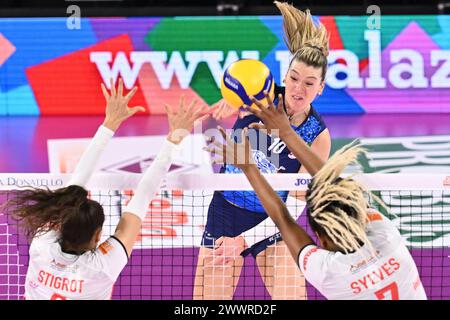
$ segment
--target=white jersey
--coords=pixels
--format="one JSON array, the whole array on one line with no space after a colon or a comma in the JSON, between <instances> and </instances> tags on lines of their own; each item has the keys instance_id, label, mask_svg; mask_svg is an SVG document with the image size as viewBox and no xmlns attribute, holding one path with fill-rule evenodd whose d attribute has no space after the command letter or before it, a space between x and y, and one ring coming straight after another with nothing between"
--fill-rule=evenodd
<instances>
[{"instance_id":1,"label":"white jersey","mask_svg":"<svg viewBox=\"0 0 450 320\"><path fill-rule=\"evenodd\" d=\"M298 264L306 279L328 299L347 300L381 300L386 299L399 300L418 300L427 299L415 262L404 244L401 235L391 221L376 211L370 211L368 215L370 221L367 226L367 235L374 249L370 251L367 244L353 254L343 254L339 252L333 252L322 249L314 245L309 245L302 249L299 255Z\"/></svg>"},{"instance_id":2,"label":"white jersey","mask_svg":"<svg viewBox=\"0 0 450 320\"><path fill-rule=\"evenodd\" d=\"M112 236L104 242L94 251L89 251L79 256L62 252L61 248L57 240L57 234L54 230L34 238L29 249L30 259L25 286L25 299L30 300L82 299L93 300L103 300L111 298L113 286L120 273L127 263L128 259L126 251L121 242Z\"/></svg>"}]
</instances>

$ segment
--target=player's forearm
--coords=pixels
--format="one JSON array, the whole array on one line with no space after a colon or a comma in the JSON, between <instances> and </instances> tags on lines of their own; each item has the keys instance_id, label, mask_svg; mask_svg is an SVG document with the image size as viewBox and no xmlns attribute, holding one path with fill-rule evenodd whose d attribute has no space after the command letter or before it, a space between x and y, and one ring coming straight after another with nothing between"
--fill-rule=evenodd
<instances>
[{"instance_id":1,"label":"player's forearm","mask_svg":"<svg viewBox=\"0 0 450 320\"><path fill-rule=\"evenodd\" d=\"M283 210L285 207L285 205L278 195L273 189L262 175L256 166L257 165L252 165L243 169L243 173L244 172L257 195L266 212L269 216L275 223L278 226L281 221L285 219L293 219L290 215L287 210Z\"/></svg>"},{"instance_id":2,"label":"player's forearm","mask_svg":"<svg viewBox=\"0 0 450 320\"><path fill-rule=\"evenodd\" d=\"M280 231L282 237L292 255L295 259L302 247L308 244L313 244L312 240L303 228L299 226L291 216L285 205L267 181L261 174L254 164L253 165L243 170L251 184L268 215L273 220Z\"/></svg>"},{"instance_id":3,"label":"player's forearm","mask_svg":"<svg viewBox=\"0 0 450 320\"><path fill-rule=\"evenodd\" d=\"M318 155L314 153L304 140L303 140L292 130L284 132L280 132L280 138L285 142L289 149L294 155L297 159L306 169L310 175L314 175L322 168L325 163Z\"/></svg>"},{"instance_id":4,"label":"player's forearm","mask_svg":"<svg viewBox=\"0 0 450 320\"><path fill-rule=\"evenodd\" d=\"M137 216L142 220L144 219L150 201L158 189L172 162L172 154L175 150L177 145L167 140L166 140L163 145L157 156L147 170L139 183L134 195L124 210L124 212L132 213Z\"/></svg>"},{"instance_id":5,"label":"player's forearm","mask_svg":"<svg viewBox=\"0 0 450 320\"><path fill-rule=\"evenodd\" d=\"M98 129L92 140L90 142L79 161L68 184L69 185L76 185L84 187L87 183L91 176L97 164L100 157L108 143L114 135L114 131L102 125Z\"/></svg>"}]
</instances>

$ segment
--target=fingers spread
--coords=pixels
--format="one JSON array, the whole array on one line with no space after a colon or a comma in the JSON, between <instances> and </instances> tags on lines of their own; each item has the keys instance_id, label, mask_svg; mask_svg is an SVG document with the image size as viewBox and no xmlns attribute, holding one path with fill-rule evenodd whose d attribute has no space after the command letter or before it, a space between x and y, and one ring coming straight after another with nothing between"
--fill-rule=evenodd
<instances>
[{"instance_id":1,"label":"fingers spread","mask_svg":"<svg viewBox=\"0 0 450 320\"><path fill-rule=\"evenodd\" d=\"M265 125L261 123L251 123L248 127L248 128L253 129L262 130L266 129Z\"/></svg>"},{"instance_id":2,"label":"fingers spread","mask_svg":"<svg viewBox=\"0 0 450 320\"><path fill-rule=\"evenodd\" d=\"M141 106L135 106L137 107L130 108L129 111L130 114L133 115L138 112L144 112L147 110L143 107Z\"/></svg>"},{"instance_id":3,"label":"fingers spread","mask_svg":"<svg viewBox=\"0 0 450 320\"><path fill-rule=\"evenodd\" d=\"M259 101L252 96L250 98L253 103L258 107L258 109L262 111L263 110L267 108Z\"/></svg>"},{"instance_id":4,"label":"fingers spread","mask_svg":"<svg viewBox=\"0 0 450 320\"><path fill-rule=\"evenodd\" d=\"M135 94L137 91L137 87L134 87L125 97L125 98L127 101L131 100L131 99Z\"/></svg>"},{"instance_id":5,"label":"fingers spread","mask_svg":"<svg viewBox=\"0 0 450 320\"><path fill-rule=\"evenodd\" d=\"M225 141L227 140L227 136L225 130L220 126L217 127L220 132L222 136Z\"/></svg>"},{"instance_id":6,"label":"fingers spread","mask_svg":"<svg viewBox=\"0 0 450 320\"><path fill-rule=\"evenodd\" d=\"M112 97L116 97L116 90L114 86L114 83L113 78L110 78L111 95Z\"/></svg>"},{"instance_id":7,"label":"fingers spread","mask_svg":"<svg viewBox=\"0 0 450 320\"><path fill-rule=\"evenodd\" d=\"M209 115L208 108L207 106L201 106L194 109L195 110L192 114L192 116L194 119L198 119L200 117L204 115Z\"/></svg>"},{"instance_id":8,"label":"fingers spread","mask_svg":"<svg viewBox=\"0 0 450 320\"><path fill-rule=\"evenodd\" d=\"M118 91L118 96L121 97L123 96L123 81L121 77L119 78Z\"/></svg>"},{"instance_id":9,"label":"fingers spread","mask_svg":"<svg viewBox=\"0 0 450 320\"><path fill-rule=\"evenodd\" d=\"M189 105L187 111L188 113L192 113L192 111L194 108L198 100L196 99L194 99Z\"/></svg>"},{"instance_id":10,"label":"fingers spread","mask_svg":"<svg viewBox=\"0 0 450 320\"><path fill-rule=\"evenodd\" d=\"M214 157L216 155L217 155L221 156L220 151L221 150L213 147L204 147L203 150L208 152L209 153Z\"/></svg>"},{"instance_id":11,"label":"fingers spread","mask_svg":"<svg viewBox=\"0 0 450 320\"><path fill-rule=\"evenodd\" d=\"M211 116L208 114L204 115L201 115L197 118L196 119L194 122L194 126L198 126L197 125L205 120Z\"/></svg>"},{"instance_id":12,"label":"fingers spread","mask_svg":"<svg viewBox=\"0 0 450 320\"><path fill-rule=\"evenodd\" d=\"M284 113L285 111L283 107L283 96L284 95L280 94L278 96L278 103L277 110L278 112L282 112Z\"/></svg>"},{"instance_id":13,"label":"fingers spread","mask_svg":"<svg viewBox=\"0 0 450 320\"><path fill-rule=\"evenodd\" d=\"M248 128L247 127L245 128L241 131L241 142L244 143L247 141Z\"/></svg>"},{"instance_id":14,"label":"fingers spread","mask_svg":"<svg viewBox=\"0 0 450 320\"><path fill-rule=\"evenodd\" d=\"M221 115L222 111L224 107L224 105L223 101L219 101L216 105L215 109L213 113L213 117L218 120Z\"/></svg>"},{"instance_id":15,"label":"fingers spread","mask_svg":"<svg viewBox=\"0 0 450 320\"><path fill-rule=\"evenodd\" d=\"M184 101L185 103L184 95L181 95L179 103L179 111L177 112L184 113L185 113Z\"/></svg>"},{"instance_id":16,"label":"fingers spread","mask_svg":"<svg viewBox=\"0 0 450 320\"><path fill-rule=\"evenodd\" d=\"M216 147L220 149L221 150L223 150L225 145L222 142L218 141L212 141L211 144ZM224 152L219 153L221 154Z\"/></svg>"},{"instance_id":17,"label":"fingers spread","mask_svg":"<svg viewBox=\"0 0 450 320\"><path fill-rule=\"evenodd\" d=\"M164 105L167 115L168 113L168 115L172 115L174 114L173 110L171 106L167 104Z\"/></svg>"},{"instance_id":18,"label":"fingers spread","mask_svg":"<svg viewBox=\"0 0 450 320\"><path fill-rule=\"evenodd\" d=\"M264 92L266 103L267 101L267 108L274 108L273 100L271 98L268 92L266 91Z\"/></svg>"},{"instance_id":19,"label":"fingers spread","mask_svg":"<svg viewBox=\"0 0 450 320\"><path fill-rule=\"evenodd\" d=\"M101 83L101 88L104 96L107 101L108 101L110 96L109 95L107 90L103 83Z\"/></svg>"}]
</instances>

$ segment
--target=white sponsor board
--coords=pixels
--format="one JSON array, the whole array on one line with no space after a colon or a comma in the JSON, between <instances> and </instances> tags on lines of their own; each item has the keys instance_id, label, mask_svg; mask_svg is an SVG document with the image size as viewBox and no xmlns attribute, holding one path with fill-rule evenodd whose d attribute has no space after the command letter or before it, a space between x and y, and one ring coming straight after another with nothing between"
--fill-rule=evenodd
<instances>
[{"instance_id":1,"label":"white sponsor board","mask_svg":"<svg viewBox=\"0 0 450 320\"><path fill-rule=\"evenodd\" d=\"M152 200L146 217L143 222L142 232L136 244L136 248L155 248L189 246L199 246L208 207L211 197L204 197L200 195L192 198L192 191L185 191L181 193L161 192ZM96 168L96 172L113 173L118 173L122 175L132 175L144 172L156 156L166 136L142 136L140 137L116 137L112 139L106 148ZM169 170L168 179L183 173L204 174L209 174L213 172L209 154L203 150L205 140L203 135L197 134L188 136L182 143L179 151L174 157L173 164ZM49 168L51 173L71 173L91 139L58 139L48 141ZM92 190L92 198L100 202L103 206L107 215L103 232L104 237L114 233L115 227L119 221L122 208L130 198L129 192L125 190L98 191Z\"/></svg>"}]
</instances>

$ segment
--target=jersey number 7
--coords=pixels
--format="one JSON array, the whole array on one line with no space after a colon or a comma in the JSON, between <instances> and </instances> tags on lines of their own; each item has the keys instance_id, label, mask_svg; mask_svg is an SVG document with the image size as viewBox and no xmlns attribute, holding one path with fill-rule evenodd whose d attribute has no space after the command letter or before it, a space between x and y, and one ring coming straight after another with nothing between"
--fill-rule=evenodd
<instances>
[{"instance_id":1,"label":"jersey number 7","mask_svg":"<svg viewBox=\"0 0 450 320\"><path fill-rule=\"evenodd\" d=\"M397 282L392 282L392 283L379 290L375 292L375 294L378 300L382 300L385 299L385 294L390 291L392 300L399 300L399 296L398 287L396 283Z\"/></svg>"}]
</instances>

